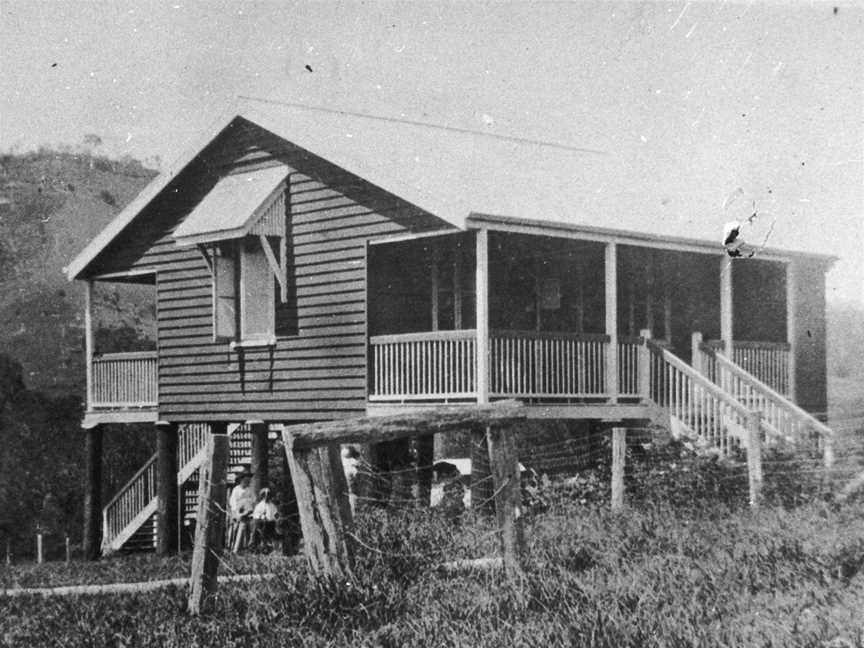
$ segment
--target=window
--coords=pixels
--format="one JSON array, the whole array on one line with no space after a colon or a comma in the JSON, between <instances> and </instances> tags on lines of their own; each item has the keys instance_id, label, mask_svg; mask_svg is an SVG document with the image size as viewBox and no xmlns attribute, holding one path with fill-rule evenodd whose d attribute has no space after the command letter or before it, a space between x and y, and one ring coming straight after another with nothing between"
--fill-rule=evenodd
<instances>
[{"instance_id":1,"label":"window","mask_svg":"<svg viewBox=\"0 0 864 648\"><path fill-rule=\"evenodd\" d=\"M218 243L212 250L213 272L213 319L214 340L227 340L244 345L265 345L275 343L277 315L276 310L280 310L280 334L296 332L296 324L293 328L284 326L286 319L281 313L289 305L281 303L280 292L261 240L253 237Z\"/></svg>"}]
</instances>

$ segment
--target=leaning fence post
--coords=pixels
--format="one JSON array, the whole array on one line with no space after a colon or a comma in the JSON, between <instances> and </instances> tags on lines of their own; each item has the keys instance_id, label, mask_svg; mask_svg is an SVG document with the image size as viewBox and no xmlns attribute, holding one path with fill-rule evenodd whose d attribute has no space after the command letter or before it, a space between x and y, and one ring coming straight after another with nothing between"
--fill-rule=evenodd
<instances>
[{"instance_id":1,"label":"leaning fence post","mask_svg":"<svg viewBox=\"0 0 864 648\"><path fill-rule=\"evenodd\" d=\"M500 534L503 564L506 575L511 578L522 577L521 558L524 548L524 537L522 527L520 477L520 468L512 429L508 427L492 426L487 431L489 461L495 490L494 495L497 527Z\"/></svg>"},{"instance_id":2,"label":"leaning fence post","mask_svg":"<svg viewBox=\"0 0 864 648\"><path fill-rule=\"evenodd\" d=\"M758 411L750 411L747 416L747 430L748 434L747 445L747 457L749 484L749 500L751 508L757 508L761 502L762 493L763 477L761 455L761 438L760 433L762 414Z\"/></svg>"},{"instance_id":3,"label":"leaning fence post","mask_svg":"<svg viewBox=\"0 0 864 648\"><path fill-rule=\"evenodd\" d=\"M612 464L611 468L612 472L611 483L611 506L612 510L619 510L623 508L624 502L624 478L626 451L626 428L620 427L614 427L612 430Z\"/></svg>"},{"instance_id":4,"label":"leaning fence post","mask_svg":"<svg viewBox=\"0 0 864 648\"><path fill-rule=\"evenodd\" d=\"M494 507L493 496L493 485L490 474L487 426L483 425L478 425L471 428L471 475L470 479L471 507L475 514L486 513L492 513Z\"/></svg>"},{"instance_id":5,"label":"leaning fence post","mask_svg":"<svg viewBox=\"0 0 864 648\"><path fill-rule=\"evenodd\" d=\"M283 430L283 442L294 488L303 536L303 548L309 570L314 576L338 579L350 578L353 570L353 559L352 548L348 538L352 528L352 522L347 483L342 466L339 443L307 448L294 448L294 436L288 430Z\"/></svg>"},{"instance_id":6,"label":"leaning fence post","mask_svg":"<svg viewBox=\"0 0 864 648\"><path fill-rule=\"evenodd\" d=\"M226 424L218 423L212 426L207 447L207 456L200 469L197 518L190 581L190 592L188 602L188 612L193 615L200 614L208 598L215 594L217 587L217 577L218 563L224 547L225 535L227 476L229 453L229 443Z\"/></svg>"}]
</instances>

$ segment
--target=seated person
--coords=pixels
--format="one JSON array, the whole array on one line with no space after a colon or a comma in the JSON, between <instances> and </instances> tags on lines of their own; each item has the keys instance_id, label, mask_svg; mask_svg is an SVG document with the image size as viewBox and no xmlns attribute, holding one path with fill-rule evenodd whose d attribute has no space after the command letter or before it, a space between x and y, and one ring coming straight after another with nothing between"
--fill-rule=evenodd
<instances>
[{"instance_id":1,"label":"seated person","mask_svg":"<svg viewBox=\"0 0 864 648\"><path fill-rule=\"evenodd\" d=\"M244 469L237 477L229 498L229 512L232 524L232 540L231 547L232 551L237 552L245 541L250 537L252 515L255 505L256 494L250 482L253 475L248 469Z\"/></svg>"},{"instance_id":2,"label":"seated person","mask_svg":"<svg viewBox=\"0 0 864 648\"><path fill-rule=\"evenodd\" d=\"M256 547L270 547L275 536L278 511L278 507L271 496L269 488L263 488L260 493L258 502L255 507L252 514L252 545Z\"/></svg>"}]
</instances>

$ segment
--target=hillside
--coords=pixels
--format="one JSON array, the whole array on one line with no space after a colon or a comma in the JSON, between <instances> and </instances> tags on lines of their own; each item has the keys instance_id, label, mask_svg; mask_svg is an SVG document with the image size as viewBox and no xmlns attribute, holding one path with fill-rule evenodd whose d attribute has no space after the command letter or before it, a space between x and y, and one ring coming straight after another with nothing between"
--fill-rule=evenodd
<instances>
[{"instance_id":1,"label":"hillside","mask_svg":"<svg viewBox=\"0 0 864 648\"><path fill-rule=\"evenodd\" d=\"M33 153L0 156L0 352L22 363L26 387L54 395L83 393L83 284L66 281L62 269L156 174L133 160L114 161L84 153L41 150ZM122 296L111 291L97 293L97 325L106 328L129 327L144 337L152 327L154 307L146 293L125 290Z\"/></svg>"}]
</instances>

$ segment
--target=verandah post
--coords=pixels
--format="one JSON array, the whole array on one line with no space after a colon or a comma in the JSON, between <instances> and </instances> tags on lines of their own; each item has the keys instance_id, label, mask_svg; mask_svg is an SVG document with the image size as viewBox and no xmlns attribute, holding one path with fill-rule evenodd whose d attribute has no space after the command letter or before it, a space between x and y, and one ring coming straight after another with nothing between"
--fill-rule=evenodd
<instances>
[{"instance_id":1,"label":"verandah post","mask_svg":"<svg viewBox=\"0 0 864 648\"><path fill-rule=\"evenodd\" d=\"M188 602L188 611L193 615L199 615L210 598L215 594L217 587L218 564L224 548L225 533L227 482L227 474L229 454L229 441L226 422L217 422L212 424L207 447L207 456L200 469L197 520L190 580L190 592Z\"/></svg>"},{"instance_id":2,"label":"verandah post","mask_svg":"<svg viewBox=\"0 0 864 648\"><path fill-rule=\"evenodd\" d=\"M691 364L694 370L701 374L703 373L701 349L701 344L703 340L703 336L701 332L693 332L691 336Z\"/></svg>"},{"instance_id":3,"label":"verandah post","mask_svg":"<svg viewBox=\"0 0 864 648\"><path fill-rule=\"evenodd\" d=\"M476 269L475 282L476 304L476 382L477 404L485 404L489 402L489 342L489 272L488 241L489 233L487 229L478 229L476 233Z\"/></svg>"},{"instance_id":4,"label":"verandah post","mask_svg":"<svg viewBox=\"0 0 864 648\"><path fill-rule=\"evenodd\" d=\"M85 323L85 361L86 383L86 403L85 408L88 412L93 406L93 370L94 338L92 321L93 281L89 279L85 284L85 311L84 315Z\"/></svg>"},{"instance_id":5,"label":"verandah post","mask_svg":"<svg viewBox=\"0 0 864 648\"><path fill-rule=\"evenodd\" d=\"M156 554L162 556L174 553L178 550L178 518L179 512L178 503L179 499L177 479L178 467L178 426L164 421L160 421L156 423L157 433L157 532Z\"/></svg>"},{"instance_id":6,"label":"verandah post","mask_svg":"<svg viewBox=\"0 0 864 648\"><path fill-rule=\"evenodd\" d=\"M786 265L786 278L787 340L789 347L787 369L787 395L790 401L796 403L796 358L797 342L796 319L797 301L796 297L797 289L797 284L795 267L791 261Z\"/></svg>"},{"instance_id":7,"label":"verandah post","mask_svg":"<svg viewBox=\"0 0 864 648\"><path fill-rule=\"evenodd\" d=\"M613 242L606 243L605 254L605 331L609 339L606 355L606 391L611 402L616 402L619 393L618 374L618 340L617 317L617 245Z\"/></svg>"},{"instance_id":8,"label":"verandah post","mask_svg":"<svg viewBox=\"0 0 864 648\"><path fill-rule=\"evenodd\" d=\"M733 306L732 283L732 259L725 257L721 257L720 286L720 319L721 339L723 343L723 351L730 360L733 359Z\"/></svg>"},{"instance_id":9,"label":"verandah post","mask_svg":"<svg viewBox=\"0 0 864 648\"><path fill-rule=\"evenodd\" d=\"M734 360L733 345L733 306L732 283L732 259L724 256L721 261L720 281L721 285L720 304L720 320L722 352L728 360ZM721 388L728 392L731 388L731 377L727 369L718 365L717 368L718 374L717 378Z\"/></svg>"},{"instance_id":10,"label":"verandah post","mask_svg":"<svg viewBox=\"0 0 864 648\"><path fill-rule=\"evenodd\" d=\"M351 578L353 569L353 551L349 538L353 526L347 484L342 465L339 443L307 448L294 448L293 435L286 429L283 433L283 443L288 461L295 492L303 535L303 547L309 570L314 576L337 579Z\"/></svg>"},{"instance_id":11,"label":"verandah post","mask_svg":"<svg viewBox=\"0 0 864 648\"><path fill-rule=\"evenodd\" d=\"M638 378L639 382L639 392L642 398L647 400L651 398L650 387L651 368L650 364L651 358L648 346L648 342L651 338L651 329L641 329L639 334L642 339L642 343L638 349L639 357L638 368L639 374Z\"/></svg>"},{"instance_id":12,"label":"verandah post","mask_svg":"<svg viewBox=\"0 0 864 648\"><path fill-rule=\"evenodd\" d=\"M611 499L611 510L616 511L622 509L624 505L624 482L626 451L626 428L620 427L613 427L612 432Z\"/></svg>"},{"instance_id":13,"label":"verandah post","mask_svg":"<svg viewBox=\"0 0 864 648\"><path fill-rule=\"evenodd\" d=\"M520 471L513 429L509 427L493 426L488 429L488 457L494 484L494 496L496 520L500 537L503 564L506 575L512 579L522 576L521 560L524 549L524 535L522 525Z\"/></svg>"},{"instance_id":14,"label":"verandah post","mask_svg":"<svg viewBox=\"0 0 864 648\"><path fill-rule=\"evenodd\" d=\"M758 508L761 502L762 494L763 477L761 455L761 438L760 433L762 414L758 411L749 411L747 417L747 455L749 490L749 503L752 508Z\"/></svg>"}]
</instances>

